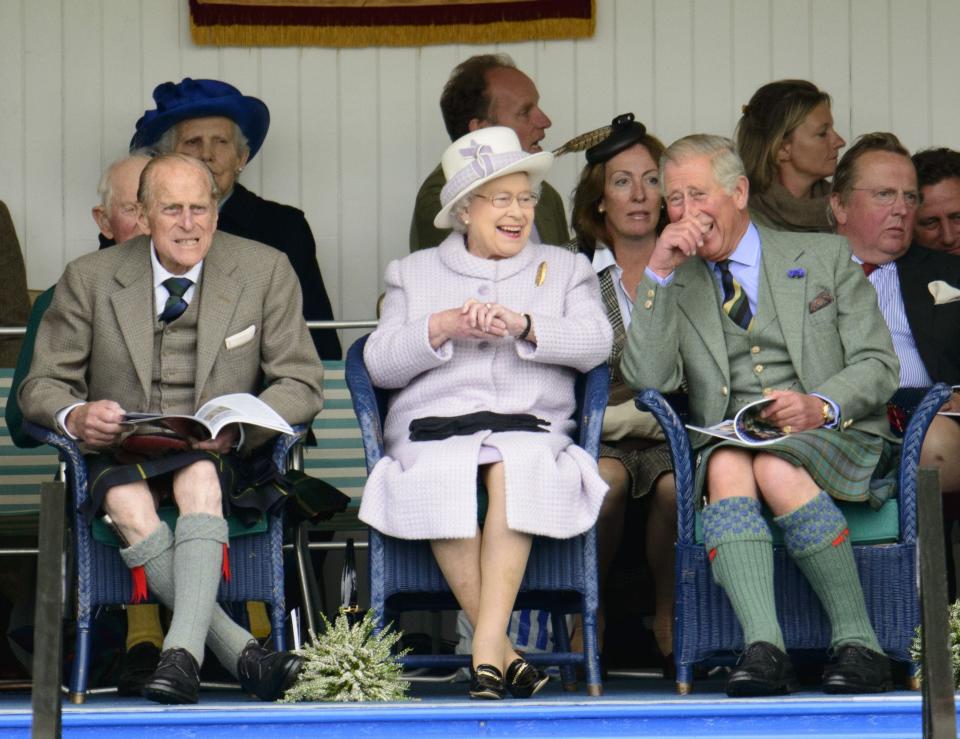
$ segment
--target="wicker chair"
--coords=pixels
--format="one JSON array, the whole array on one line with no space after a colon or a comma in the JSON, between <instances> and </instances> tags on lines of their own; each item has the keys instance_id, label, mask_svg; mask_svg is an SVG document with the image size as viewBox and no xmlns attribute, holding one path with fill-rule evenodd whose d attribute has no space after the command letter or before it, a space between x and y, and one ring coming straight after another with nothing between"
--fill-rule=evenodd
<instances>
[{"instance_id":1,"label":"wicker chair","mask_svg":"<svg viewBox=\"0 0 960 739\"><path fill-rule=\"evenodd\" d=\"M65 469L65 481L73 496L71 530L74 542L73 556L76 562L77 616L75 651L69 686L70 700L77 705L84 702L89 680L89 664L91 652L91 628L95 610L98 606L130 603L132 598L131 572L124 564L115 545L99 542L79 510L88 495L87 467L74 440L29 422L24 422L24 430L34 438L58 449ZM282 516L270 516L268 522L255 533L230 537L231 576L229 581L221 581L218 599L220 603L243 603L247 601L263 601L268 605L275 648L281 651L285 648L285 619L282 544L283 533ZM274 445L272 459L275 468L285 470L290 451L304 433L305 427L295 427L298 436L280 435Z\"/></svg>"},{"instance_id":2,"label":"wicker chair","mask_svg":"<svg viewBox=\"0 0 960 739\"><path fill-rule=\"evenodd\" d=\"M911 664L909 648L920 619L916 569L917 545L916 480L920 451L927 428L951 391L942 383L932 387L917 406L904 433L900 463L898 496L873 513L865 504L841 504L848 519L855 556L869 614L881 646L892 659ZM698 520L693 491L693 456L684 424L659 392L647 389L637 396L637 407L652 412L664 430L672 454L677 486L678 528L676 550L676 584L674 630L674 648L678 693L687 694L692 688L693 664L744 648L742 631L724 592L713 580L705 548L698 538ZM831 627L815 594L781 545L774 548L776 608L788 650L826 650L831 640ZM865 543L857 529L868 528L876 517L894 518L893 540Z\"/></svg>"},{"instance_id":3,"label":"wicker chair","mask_svg":"<svg viewBox=\"0 0 960 739\"><path fill-rule=\"evenodd\" d=\"M535 608L550 611L557 649L550 654L528 654L529 661L542 665L559 665L565 689L576 690L575 665L584 665L589 695L602 695L602 687L596 638L596 612L598 604L598 589L595 528L585 534L565 541L536 536L516 604L516 608ZM381 629L400 612L410 610L449 610L459 608L435 561L428 542L391 538L371 528L369 546L371 605ZM383 455L382 422L386 413L387 392L372 385L363 361L364 335L350 347L346 361L346 378L360 425L368 472ZM600 430L608 394L609 374L606 365L600 365L577 380L579 445L596 458L598 453ZM469 655L407 655L400 660L407 668L469 666ZM583 653L571 652L565 618L566 613L581 613L583 621Z\"/></svg>"}]
</instances>

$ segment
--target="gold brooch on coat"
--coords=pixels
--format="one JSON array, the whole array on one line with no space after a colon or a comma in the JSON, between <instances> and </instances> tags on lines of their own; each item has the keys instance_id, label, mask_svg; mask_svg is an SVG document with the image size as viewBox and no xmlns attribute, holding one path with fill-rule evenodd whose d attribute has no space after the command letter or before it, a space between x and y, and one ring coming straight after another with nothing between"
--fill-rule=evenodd
<instances>
[{"instance_id":1,"label":"gold brooch on coat","mask_svg":"<svg viewBox=\"0 0 960 739\"><path fill-rule=\"evenodd\" d=\"M548 262L544 261L539 264L536 275L535 282L535 286L538 287L542 285L545 280L547 272L547 263Z\"/></svg>"}]
</instances>

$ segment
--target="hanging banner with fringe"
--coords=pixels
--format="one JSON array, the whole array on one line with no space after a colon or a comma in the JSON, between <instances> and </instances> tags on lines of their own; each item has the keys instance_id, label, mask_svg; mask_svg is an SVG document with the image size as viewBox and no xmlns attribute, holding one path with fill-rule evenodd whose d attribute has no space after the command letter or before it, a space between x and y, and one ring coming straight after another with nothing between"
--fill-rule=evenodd
<instances>
[{"instance_id":1,"label":"hanging banner with fringe","mask_svg":"<svg viewBox=\"0 0 960 739\"><path fill-rule=\"evenodd\" d=\"M228 46L325 46L329 47L406 46L458 43L471 44L590 37L595 30L595 0L392 0L189 0L192 40L199 45Z\"/></svg>"}]
</instances>

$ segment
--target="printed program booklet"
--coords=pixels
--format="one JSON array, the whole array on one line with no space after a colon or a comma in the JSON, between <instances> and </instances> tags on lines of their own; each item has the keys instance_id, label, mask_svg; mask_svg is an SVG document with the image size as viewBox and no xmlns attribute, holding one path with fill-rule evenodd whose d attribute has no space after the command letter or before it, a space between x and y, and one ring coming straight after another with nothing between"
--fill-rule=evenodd
<instances>
[{"instance_id":1,"label":"printed program booklet","mask_svg":"<svg viewBox=\"0 0 960 739\"><path fill-rule=\"evenodd\" d=\"M257 426L288 434L294 434L293 430L287 422L267 404L255 396L245 393L237 393L220 396L212 399L199 408L193 415L134 412L125 414L124 422L133 424L146 423L156 423L166 427L181 436L188 436L199 439L215 438L226 425L233 423L240 423Z\"/></svg>"},{"instance_id":2,"label":"printed program booklet","mask_svg":"<svg viewBox=\"0 0 960 739\"><path fill-rule=\"evenodd\" d=\"M760 446L773 444L787 435L782 429L760 417L760 413L766 405L773 402L773 398L763 398L747 405L738 412L733 419L726 420L709 427L702 427L686 424L688 429L719 438L740 443L749 446Z\"/></svg>"}]
</instances>

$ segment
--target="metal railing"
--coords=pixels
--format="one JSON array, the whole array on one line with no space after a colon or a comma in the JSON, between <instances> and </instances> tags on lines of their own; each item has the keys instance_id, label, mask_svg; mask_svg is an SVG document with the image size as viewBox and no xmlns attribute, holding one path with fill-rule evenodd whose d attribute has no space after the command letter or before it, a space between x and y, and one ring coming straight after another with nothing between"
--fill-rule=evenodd
<instances>
[{"instance_id":1,"label":"metal railing","mask_svg":"<svg viewBox=\"0 0 960 739\"><path fill-rule=\"evenodd\" d=\"M364 319L366 320L318 321L306 321L308 328L313 329L354 329L375 328L377 325L377 319ZM0 336L23 336L26 332L26 327L16 326L5 326L0 328Z\"/></svg>"}]
</instances>

